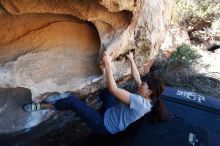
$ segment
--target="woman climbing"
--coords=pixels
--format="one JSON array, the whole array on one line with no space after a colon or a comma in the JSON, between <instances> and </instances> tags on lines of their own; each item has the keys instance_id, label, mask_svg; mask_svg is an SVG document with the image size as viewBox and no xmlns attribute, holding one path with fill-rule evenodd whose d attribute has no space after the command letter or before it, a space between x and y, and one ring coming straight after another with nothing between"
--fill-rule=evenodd
<instances>
[{"instance_id":1,"label":"woman climbing","mask_svg":"<svg viewBox=\"0 0 220 146\"><path fill-rule=\"evenodd\" d=\"M98 97L102 102L101 112L100 113L93 109L87 106L86 104L73 94L69 94L66 98L56 100L52 103L43 103L39 104L33 103L24 105L23 109L28 112L43 109L54 109L63 111L64 110L71 110L76 112L78 116L84 120L89 126L99 134L114 134L120 132L124 130L132 123L133 123L142 117L147 113L150 113L151 120L156 121L162 121L166 119L167 115L162 102L160 96L164 89L164 85L162 81L158 78L154 77L145 77L141 79L133 58L133 55L130 51L127 56L130 61L131 65L131 72L137 87L137 93L131 93L125 90L118 87L113 76L111 60L112 60L111 56L105 53L101 61L103 65L102 70L106 80L107 88L100 93ZM53 94L47 99L53 99ZM116 99L121 102L116 102Z\"/></svg>"}]
</instances>

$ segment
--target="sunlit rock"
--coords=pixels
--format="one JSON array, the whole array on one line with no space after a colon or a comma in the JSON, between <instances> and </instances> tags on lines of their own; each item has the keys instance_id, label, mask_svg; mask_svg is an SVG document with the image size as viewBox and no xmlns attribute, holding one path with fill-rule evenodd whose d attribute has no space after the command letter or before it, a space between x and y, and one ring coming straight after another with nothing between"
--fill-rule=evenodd
<instances>
[{"instance_id":1,"label":"sunlit rock","mask_svg":"<svg viewBox=\"0 0 220 146\"><path fill-rule=\"evenodd\" d=\"M126 80L130 75L130 69L129 62L124 55L131 50L134 51L135 61L141 74L147 73L164 39L170 20L173 0L127 0L123 1L119 0L82 0L78 1L70 0L40 0L36 1L24 0L1 0L0 3L0 63L0 88L9 88L24 87L30 90L33 101L40 102L36 97L44 93L51 92L58 92L73 91L79 93L79 95L87 95L96 91L105 86L102 74L99 68L99 61L104 51L113 55L113 67L114 75L116 80Z\"/></svg>"}]
</instances>

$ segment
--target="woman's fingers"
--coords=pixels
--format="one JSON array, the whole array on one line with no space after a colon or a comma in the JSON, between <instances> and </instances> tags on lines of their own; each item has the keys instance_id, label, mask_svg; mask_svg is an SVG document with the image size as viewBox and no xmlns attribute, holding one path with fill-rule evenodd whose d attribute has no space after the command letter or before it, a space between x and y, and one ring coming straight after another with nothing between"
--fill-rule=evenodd
<instances>
[{"instance_id":1,"label":"woman's fingers","mask_svg":"<svg viewBox=\"0 0 220 146\"><path fill-rule=\"evenodd\" d=\"M134 58L133 57L133 54L130 50L129 52L126 56L130 59Z\"/></svg>"},{"instance_id":2,"label":"woman's fingers","mask_svg":"<svg viewBox=\"0 0 220 146\"><path fill-rule=\"evenodd\" d=\"M99 62L105 66L106 64L111 62L111 59L105 51L103 54L102 60Z\"/></svg>"}]
</instances>

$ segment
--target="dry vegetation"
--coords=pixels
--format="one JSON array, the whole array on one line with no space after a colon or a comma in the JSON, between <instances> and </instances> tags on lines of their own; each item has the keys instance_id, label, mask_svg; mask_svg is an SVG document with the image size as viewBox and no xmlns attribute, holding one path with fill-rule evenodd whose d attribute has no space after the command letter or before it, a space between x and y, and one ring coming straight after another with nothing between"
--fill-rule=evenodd
<instances>
[{"instance_id":1,"label":"dry vegetation","mask_svg":"<svg viewBox=\"0 0 220 146\"><path fill-rule=\"evenodd\" d=\"M220 44L220 0L176 0L176 5L173 12L173 22L185 27L188 29L190 39L192 44L196 44L203 43L204 47L204 48L209 46L213 44Z\"/></svg>"},{"instance_id":2,"label":"dry vegetation","mask_svg":"<svg viewBox=\"0 0 220 146\"><path fill-rule=\"evenodd\" d=\"M205 50L214 44L220 45L220 0L201 0L203 1L195 0L176 0L176 4L174 8L172 20L173 24L176 24L187 29L189 37L190 37L191 45L182 44L184 45L178 47L175 53L173 53L171 57L167 59L158 59L152 68L150 73L154 75L159 76L164 80L166 84L170 86L184 88L189 90L194 91L207 95L218 97L220 97L220 72L200 72L200 70L205 69L210 67L200 60L200 56L197 50Z\"/></svg>"},{"instance_id":3,"label":"dry vegetation","mask_svg":"<svg viewBox=\"0 0 220 146\"><path fill-rule=\"evenodd\" d=\"M180 47L178 47L176 52L172 54L171 58L165 59L157 60L153 67L151 69L151 74L158 76L164 80L167 85L175 87L183 88L200 93L216 97L220 97L220 80L218 79L219 73L200 73L199 74L198 69L206 68L209 66L202 64L201 64L199 60L201 56L197 53L195 49L188 45L184 44Z\"/></svg>"}]
</instances>

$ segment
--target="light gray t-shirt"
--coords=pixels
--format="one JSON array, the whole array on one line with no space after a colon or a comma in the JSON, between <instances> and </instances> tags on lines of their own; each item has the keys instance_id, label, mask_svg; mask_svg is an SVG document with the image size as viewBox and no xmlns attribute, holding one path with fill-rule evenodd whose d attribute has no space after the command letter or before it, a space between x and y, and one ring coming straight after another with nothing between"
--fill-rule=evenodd
<instances>
[{"instance_id":1,"label":"light gray t-shirt","mask_svg":"<svg viewBox=\"0 0 220 146\"><path fill-rule=\"evenodd\" d=\"M136 94L130 94L130 105L127 105L123 103L121 103L117 105L106 110L105 114L104 115L104 124L106 128L110 133L114 134L118 132L122 131L130 124L137 120L143 116L147 113L151 111L151 107L152 107L149 100L148 100L143 97Z\"/></svg>"}]
</instances>

